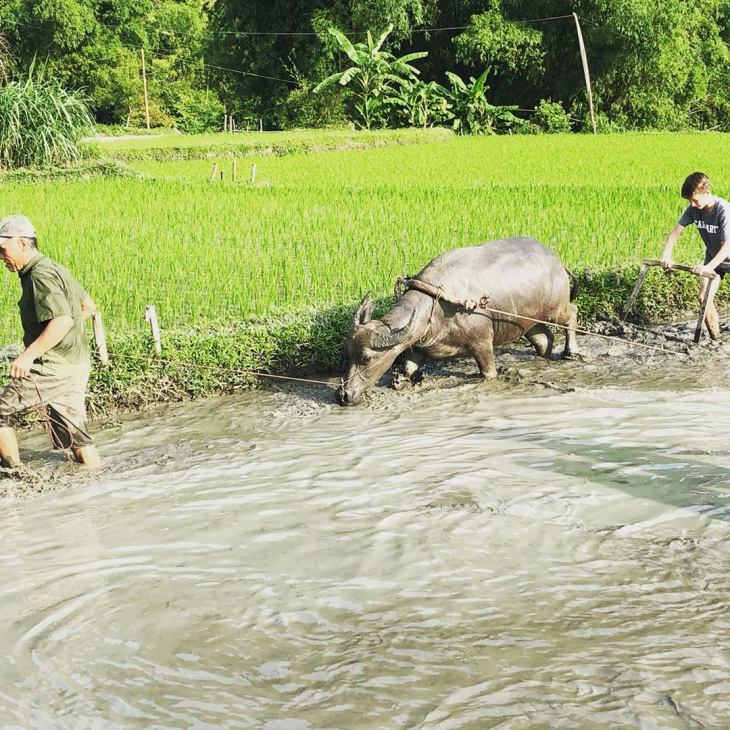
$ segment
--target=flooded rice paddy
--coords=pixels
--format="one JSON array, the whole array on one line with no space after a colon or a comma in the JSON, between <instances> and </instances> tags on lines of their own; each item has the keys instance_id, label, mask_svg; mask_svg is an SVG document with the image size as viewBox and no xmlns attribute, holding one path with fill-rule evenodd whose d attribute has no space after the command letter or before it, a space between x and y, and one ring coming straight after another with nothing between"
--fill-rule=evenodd
<instances>
[{"instance_id":1,"label":"flooded rice paddy","mask_svg":"<svg viewBox=\"0 0 730 730\"><path fill-rule=\"evenodd\" d=\"M687 356L638 355L617 344L585 338L586 362L540 361L518 348L499 354L500 382L482 385L470 376L476 369L470 362L445 365L419 390L396 393L380 385L363 408L340 409L326 388L293 386L172 407L96 429L106 467L98 474L69 475L61 460L48 454L42 432L25 438L25 455L53 486L34 498L6 498L0 505L0 728L258 728L273 730L408 728L727 728L730 711L730 354L725 345L705 344Z\"/></svg>"}]
</instances>

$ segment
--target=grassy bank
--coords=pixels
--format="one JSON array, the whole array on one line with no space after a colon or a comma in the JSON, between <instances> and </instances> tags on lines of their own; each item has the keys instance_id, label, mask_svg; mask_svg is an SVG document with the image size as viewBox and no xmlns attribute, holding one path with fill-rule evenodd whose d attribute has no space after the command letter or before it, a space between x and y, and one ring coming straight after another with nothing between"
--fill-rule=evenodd
<instances>
[{"instance_id":1,"label":"grassy bank","mask_svg":"<svg viewBox=\"0 0 730 730\"><path fill-rule=\"evenodd\" d=\"M12 184L29 183L35 184L53 181L86 181L94 179L111 178L138 178L140 174L121 161L104 159L88 159L78 164L61 167L35 168L23 168L11 170L0 170L0 183L8 183Z\"/></svg>"},{"instance_id":2,"label":"grassy bank","mask_svg":"<svg viewBox=\"0 0 730 730\"><path fill-rule=\"evenodd\" d=\"M112 356L107 367L97 366L92 375L89 391L89 411L99 416L118 410L138 410L159 402L175 401L249 388L273 382L252 373L301 376L314 372L338 372L342 365L342 341L347 331L352 313L350 308L338 307L324 311L310 310L282 316L273 320L262 320L220 329L206 327L175 332L163 332L161 339L162 353L159 358L154 357L152 339L150 333L140 332L109 336L107 344Z\"/></svg>"},{"instance_id":3,"label":"grassy bank","mask_svg":"<svg viewBox=\"0 0 730 730\"><path fill-rule=\"evenodd\" d=\"M392 146L434 143L453 138L453 133L445 129L437 128L422 130L417 129L360 131L350 130L306 130L282 132L245 132L192 135L188 136L170 135L113 141L99 142L100 151L123 161L162 160L173 161L207 159L213 157L227 158L274 155L278 156L295 154Z\"/></svg>"},{"instance_id":4,"label":"grassy bank","mask_svg":"<svg viewBox=\"0 0 730 730\"><path fill-rule=\"evenodd\" d=\"M145 305L157 305L166 357L174 361L216 363L222 367L288 373L340 368L341 349L353 307L367 289L387 303L397 276L415 273L442 250L525 233L547 243L580 278L578 301L582 322L617 314L630 294L643 257L657 258L664 238L685 208L677 190L687 173L702 168L712 177L717 194L730 195L730 175L720 162L730 149L730 137L723 135L655 135L452 138L432 144L401 144L396 133L378 134L392 145L370 148L367 133L305 133L278 138L296 152L303 140L320 150L333 139L355 139L361 149L340 149L305 155L263 155L248 159L258 167L255 185L241 162L238 183L230 180L229 144L238 144L238 135L213 135L214 141L176 136L105 143L144 177L6 183L3 187L3 213L23 212L37 224L41 249L70 268L101 306L112 352L135 356L146 341ZM94 378L94 408L142 404L153 398L184 397L245 385L242 377L121 359ZM652 271L633 312L637 321L666 320L696 311L696 277ZM0 344L18 339L17 284L9 275L0 285ZM695 264L704 250L694 229L685 232L675 254L680 263ZM167 145L189 145L188 154L205 158L177 161L151 159ZM212 161L219 161L225 179L209 182ZM221 157L204 157L218 144ZM720 304L729 301L721 287Z\"/></svg>"}]
</instances>

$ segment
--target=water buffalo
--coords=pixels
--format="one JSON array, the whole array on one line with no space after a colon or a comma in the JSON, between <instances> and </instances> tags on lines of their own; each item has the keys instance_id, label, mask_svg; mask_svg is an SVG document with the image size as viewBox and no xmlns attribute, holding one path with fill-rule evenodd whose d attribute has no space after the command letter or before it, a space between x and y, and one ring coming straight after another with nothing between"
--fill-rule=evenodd
<instances>
[{"instance_id":1,"label":"water buffalo","mask_svg":"<svg viewBox=\"0 0 730 730\"><path fill-rule=\"evenodd\" d=\"M345 346L349 365L343 382L335 395L340 405L356 405L365 392L386 372L401 353L405 353L404 374L414 383L423 378L419 366L425 356L436 359L468 354L474 356L482 378L494 378L497 373L494 361L493 345L504 345L525 336L541 357L551 357L554 336L547 325L534 323L528 317L574 328L577 320L577 307L571 303L571 284L568 272L554 253L538 241L529 237L513 237L448 251L435 258L413 278L406 280L407 289L381 321L371 319L374 304L367 293L355 311ZM578 353L574 330L567 329L563 358Z\"/></svg>"}]
</instances>

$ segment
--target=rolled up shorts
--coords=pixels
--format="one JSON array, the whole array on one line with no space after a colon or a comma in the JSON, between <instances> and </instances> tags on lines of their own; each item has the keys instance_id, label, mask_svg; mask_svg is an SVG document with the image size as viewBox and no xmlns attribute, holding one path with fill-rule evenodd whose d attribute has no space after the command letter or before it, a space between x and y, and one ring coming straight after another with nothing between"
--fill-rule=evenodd
<instances>
[{"instance_id":1,"label":"rolled up shorts","mask_svg":"<svg viewBox=\"0 0 730 730\"><path fill-rule=\"evenodd\" d=\"M24 413L34 409L47 414L54 449L73 449L82 448L93 443L86 429L85 393L89 376L87 371L69 375L43 375L31 370L31 377L20 379L12 379L0 392L0 426L8 426L10 416Z\"/></svg>"}]
</instances>

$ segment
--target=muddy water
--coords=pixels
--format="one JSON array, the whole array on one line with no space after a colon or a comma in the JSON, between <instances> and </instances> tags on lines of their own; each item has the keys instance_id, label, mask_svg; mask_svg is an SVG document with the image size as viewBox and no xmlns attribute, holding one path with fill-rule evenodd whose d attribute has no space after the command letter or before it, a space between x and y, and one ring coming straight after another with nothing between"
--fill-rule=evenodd
<instances>
[{"instance_id":1,"label":"muddy water","mask_svg":"<svg viewBox=\"0 0 730 730\"><path fill-rule=\"evenodd\" d=\"M317 728L645 728L726 727L730 716L730 399L728 355L720 345L682 360L652 355L639 364L613 345L593 342L590 359L583 363L541 362L516 349L501 354L502 379L485 387L468 378L473 365L446 366L420 391L395 393L380 387L361 409L340 409L324 389L295 387L174 407L104 428L97 436L107 464L101 474L72 478L44 450L42 433L23 442L34 467L55 473L57 487L33 499L5 500L0 511L0 728L258 728L286 730Z\"/></svg>"}]
</instances>

